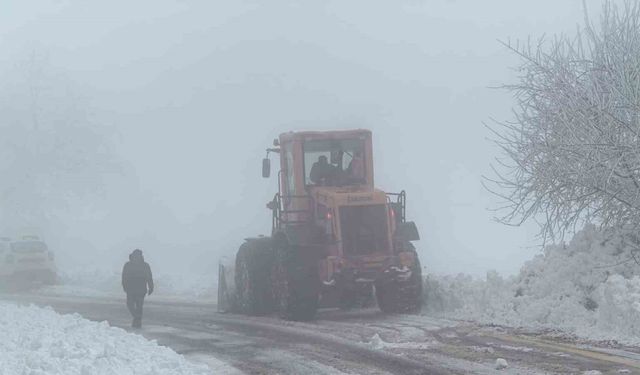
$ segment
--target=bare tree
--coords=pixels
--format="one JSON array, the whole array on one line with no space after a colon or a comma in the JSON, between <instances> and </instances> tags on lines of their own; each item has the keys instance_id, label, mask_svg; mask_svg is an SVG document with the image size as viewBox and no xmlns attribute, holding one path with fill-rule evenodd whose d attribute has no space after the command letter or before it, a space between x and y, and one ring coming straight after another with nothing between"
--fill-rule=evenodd
<instances>
[{"instance_id":1,"label":"bare tree","mask_svg":"<svg viewBox=\"0 0 640 375\"><path fill-rule=\"evenodd\" d=\"M573 36L562 35L534 42L504 44L521 57L518 83L504 86L513 93L517 103L513 112L516 120L490 127L503 154L493 166L495 177L486 179L485 186L504 200L504 204L497 208L499 222L517 226L531 218L541 225L541 234L545 240L562 235L587 222L608 226L637 229L640 223L640 2L630 0L620 8L609 1L605 2L598 27L590 23L585 6L585 26Z\"/></svg>"}]
</instances>

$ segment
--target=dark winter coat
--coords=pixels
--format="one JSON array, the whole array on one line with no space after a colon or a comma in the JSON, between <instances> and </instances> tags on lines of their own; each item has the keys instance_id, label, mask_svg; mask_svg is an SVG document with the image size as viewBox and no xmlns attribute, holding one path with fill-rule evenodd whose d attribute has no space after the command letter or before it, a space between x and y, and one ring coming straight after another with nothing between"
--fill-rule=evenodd
<instances>
[{"instance_id":1,"label":"dark winter coat","mask_svg":"<svg viewBox=\"0 0 640 375\"><path fill-rule=\"evenodd\" d=\"M309 179L315 184L319 184L324 183L325 185L329 185L333 184L333 180L337 177L337 168L331 164L329 164L326 162L322 162L318 161L313 164L311 169Z\"/></svg>"},{"instance_id":2,"label":"dark winter coat","mask_svg":"<svg viewBox=\"0 0 640 375\"><path fill-rule=\"evenodd\" d=\"M128 294L133 294L144 295L148 293L151 294L154 288L152 273L149 264L145 262L142 255L134 253L130 255L130 261L124 265L122 273L122 284L124 291Z\"/></svg>"}]
</instances>

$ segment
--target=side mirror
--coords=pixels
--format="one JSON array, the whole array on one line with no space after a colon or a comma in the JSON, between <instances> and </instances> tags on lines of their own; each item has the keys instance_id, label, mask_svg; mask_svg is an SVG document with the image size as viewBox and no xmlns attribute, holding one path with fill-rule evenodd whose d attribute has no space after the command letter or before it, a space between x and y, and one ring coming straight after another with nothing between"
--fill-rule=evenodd
<instances>
[{"instance_id":1,"label":"side mirror","mask_svg":"<svg viewBox=\"0 0 640 375\"><path fill-rule=\"evenodd\" d=\"M269 178L270 176L271 166L270 159L266 158L264 158L262 162L262 177L265 178Z\"/></svg>"}]
</instances>

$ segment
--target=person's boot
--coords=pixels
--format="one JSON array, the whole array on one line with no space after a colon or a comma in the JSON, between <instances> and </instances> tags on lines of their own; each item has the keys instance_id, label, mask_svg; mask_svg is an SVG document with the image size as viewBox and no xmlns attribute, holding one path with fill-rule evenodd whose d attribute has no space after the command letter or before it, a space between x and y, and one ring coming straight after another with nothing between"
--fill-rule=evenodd
<instances>
[{"instance_id":1,"label":"person's boot","mask_svg":"<svg viewBox=\"0 0 640 375\"><path fill-rule=\"evenodd\" d=\"M131 326L132 328L136 328L136 324L137 320L138 319L134 318L132 320Z\"/></svg>"},{"instance_id":2,"label":"person's boot","mask_svg":"<svg viewBox=\"0 0 640 375\"><path fill-rule=\"evenodd\" d=\"M141 328L141 318L135 317L137 318L134 318L132 325L133 328Z\"/></svg>"}]
</instances>

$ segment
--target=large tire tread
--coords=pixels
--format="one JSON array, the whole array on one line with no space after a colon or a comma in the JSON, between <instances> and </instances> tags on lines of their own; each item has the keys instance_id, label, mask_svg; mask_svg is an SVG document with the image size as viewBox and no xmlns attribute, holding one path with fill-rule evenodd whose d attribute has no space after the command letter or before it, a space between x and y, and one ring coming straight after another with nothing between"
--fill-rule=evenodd
<instances>
[{"instance_id":1,"label":"large tire tread","mask_svg":"<svg viewBox=\"0 0 640 375\"><path fill-rule=\"evenodd\" d=\"M285 320L306 321L314 319L318 308L319 289L317 271L317 262L311 257L299 248L281 245L276 247L276 257L272 273L272 277L275 305L280 317Z\"/></svg>"},{"instance_id":2,"label":"large tire tread","mask_svg":"<svg viewBox=\"0 0 640 375\"><path fill-rule=\"evenodd\" d=\"M272 293L269 280L271 267L273 259L270 238L249 240L242 245L238 251L236 258L235 281L237 304L239 311L244 314L256 316L270 314L273 310L273 306Z\"/></svg>"},{"instance_id":3,"label":"large tire tread","mask_svg":"<svg viewBox=\"0 0 640 375\"><path fill-rule=\"evenodd\" d=\"M416 263L411 269L412 273L408 280L401 282L399 281L376 285L376 297L380 310L386 313L390 313L419 314L422 308L423 298L423 283L420 263L416 253Z\"/></svg>"}]
</instances>

